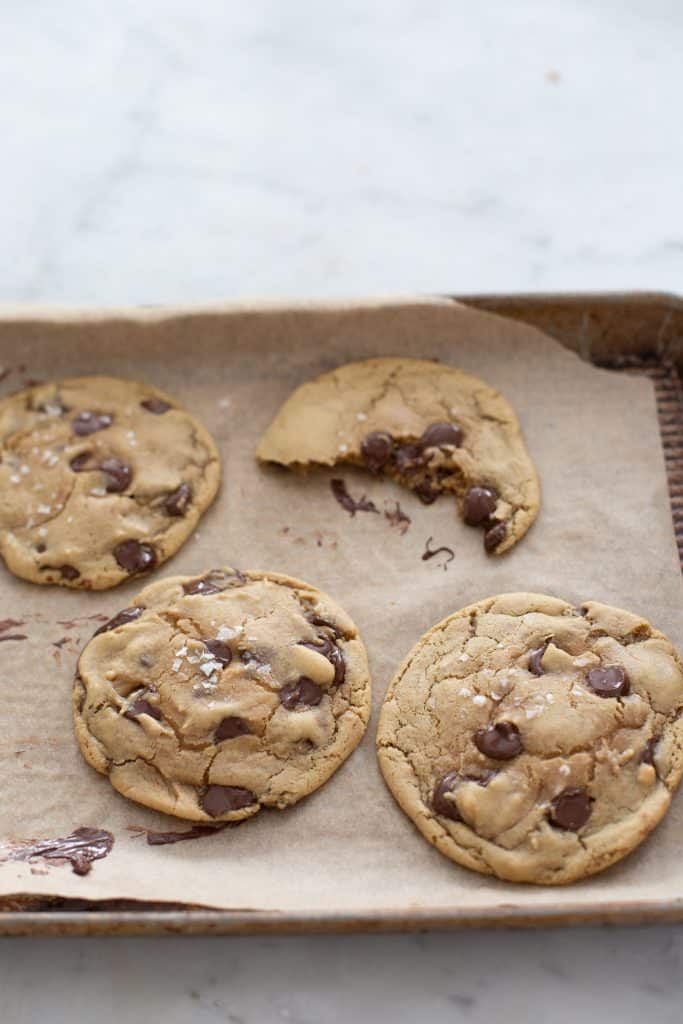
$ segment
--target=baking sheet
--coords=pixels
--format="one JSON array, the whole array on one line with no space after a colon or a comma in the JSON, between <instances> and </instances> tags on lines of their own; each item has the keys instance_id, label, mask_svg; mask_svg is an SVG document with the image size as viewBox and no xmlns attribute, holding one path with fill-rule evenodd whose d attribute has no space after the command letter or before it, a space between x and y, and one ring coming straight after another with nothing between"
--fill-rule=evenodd
<instances>
[{"instance_id":1,"label":"baking sheet","mask_svg":"<svg viewBox=\"0 0 683 1024\"><path fill-rule=\"evenodd\" d=\"M647 616L680 646L681 582L651 382L595 369L532 328L446 303L405 303L364 307L77 316L9 317L0 326L0 365L12 371L1 385L5 393L31 378L100 372L143 378L177 395L208 425L223 452L224 484L218 501L199 526L199 532L159 574L192 573L224 562L298 575L331 592L355 618L370 651L376 709L395 667L423 630L450 611L490 594L514 589L543 590L577 602L590 598L621 604ZM167 847L149 847L131 825L163 830L183 825L125 801L82 761L72 735L68 695L79 646L98 624L87 616L110 615L128 604L142 584L134 582L102 594L79 594L17 582L0 573L0 617L20 620L28 640L0 643L3 730L0 740L0 841L63 835L84 824L114 832L114 851L83 878L63 866L0 864L0 895L25 892L97 899L185 900L211 907L283 912L302 917L443 911L485 916L501 907L522 915L598 906L626 908L683 897L683 868L677 866L683 807L678 799L651 841L604 875L559 891L509 885L458 869L428 846L394 804L379 776L374 753L375 714L361 747L324 788L288 812L262 812L256 820L207 838ZM397 487L349 470L317 473L303 478L256 466L251 456L257 438L282 400L300 381L350 359L401 354L452 362L498 386L517 408L541 478L544 504L539 521L519 546L501 559L484 559L480 533L464 528L447 498L427 508ZM328 480L342 474L353 494L365 492L381 507L398 499L413 521L403 537L384 517L359 513L353 520L332 500ZM439 560L421 561L428 536L455 549L455 559L444 571Z\"/></svg>"}]
</instances>

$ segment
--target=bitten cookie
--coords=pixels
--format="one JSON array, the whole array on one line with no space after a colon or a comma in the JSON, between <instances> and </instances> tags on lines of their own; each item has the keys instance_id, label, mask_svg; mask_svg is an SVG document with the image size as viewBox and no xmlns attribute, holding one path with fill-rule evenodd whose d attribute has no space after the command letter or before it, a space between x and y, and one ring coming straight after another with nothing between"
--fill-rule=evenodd
<instances>
[{"instance_id":1,"label":"bitten cookie","mask_svg":"<svg viewBox=\"0 0 683 1024\"><path fill-rule=\"evenodd\" d=\"M491 598L458 611L427 632L413 648L390 685L381 714L377 740L381 772L398 803L429 841L448 857L465 867L511 881L550 884L569 883L606 868L635 848L663 818L683 772L683 668L669 640L637 615L591 601L578 609L550 596L520 593Z\"/></svg>"},{"instance_id":2,"label":"bitten cookie","mask_svg":"<svg viewBox=\"0 0 683 1024\"><path fill-rule=\"evenodd\" d=\"M299 387L283 406L258 444L257 458L302 470L314 464L330 466L342 462L365 467L374 473L387 475L414 491L427 505L444 493L454 493L466 524L483 528L485 551L499 554L511 548L527 531L538 514L540 496L536 472L524 445L517 417L508 402L485 382L450 366L412 359L385 358L347 364Z\"/></svg>"},{"instance_id":3,"label":"bitten cookie","mask_svg":"<svg viewBox=\"0 0 683 1024\"><path fill-rule=\"evenodd\" d=\"M12 573L33 582L96 590L112 587L131 576L150 571L170 557L183 544L216 494L221 476L217 449L205 428L174 399L143 383L104 377L82 377L35 386L0 401L0 552Z\"/></svg>"},{"instance_id":4,"label":"bitten cookie","mask_svg":"<svg viewBox=\"0 0 683 1024\"><path fill-rule=\"evenodd\" d=\"M84 756L124 797L166 813L193 820L237 821L253 816L263 807L288 807L321 786L353 751L364 733L369 715L370 679L365 649L349 616L326 595L308 584L282 575L222 569L197 577L173 577L147 586L130 606L97 631L81 653L74 690L75 731Z\"/></svg>"}]
</instances>

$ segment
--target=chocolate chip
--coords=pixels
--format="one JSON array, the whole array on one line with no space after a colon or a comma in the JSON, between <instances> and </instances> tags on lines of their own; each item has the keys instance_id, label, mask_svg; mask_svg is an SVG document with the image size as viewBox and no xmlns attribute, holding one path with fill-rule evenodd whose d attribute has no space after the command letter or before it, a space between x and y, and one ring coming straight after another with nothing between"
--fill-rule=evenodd
<instances>
[{"instance_id":1,"label":"chocolate chip","mask_svg":"<svg viewBox=\"0 0 683 1024\"><path fill-rule=\"evenodd\" d=\"M105 413L99 414L88 411L84 411L77 414L72 423L72 427L75 434L79 436L86 436L106 428L110 427L113 421L113 416Z\"/></svg>"},{"instance_id":2,"label":"chocolate chip","mask_svg":"<svg viewBox=\"0 0 683 1024\"><path fill-rule=\"evenodd\" d=\"M82 452L71 459L69 465L73 472L83 472L88 468L88 464L92 456L92 452Z\"/></svg>"},{"instance_id":3,"label":"chocolate chip","mask_svg":"<svg viewBox=\"0 0 683 1024\"><path fill-rule=\"evenodd\" d=\"M232 651L228 644L223 641L216 639L210 639L203 642L205 646L210 652L215 660L226 666L229 665L232 659Z\"/></svg>"},{"instance_id":4,"label":"chocolate chip","mask_svg":"<svg viewBox=\"0 0 683 1024\"><path fill-rule=\"evenodd\" d=\"M179 517L184 515L192 497L192 491L190 485L184 482L175 490L167 495L163 502L163 507L167 514L175 517Z\"/></svg>"},{"instance_id":5,"label":"chocolate chip","mask_svg":"<svg viewBox=\"0 0 683 1024\"><path fill-rule=\"evenodd\" d=\"M241 809L255 803L256 799L252 791L239 787L216 785L209 785L199 798L199 802L204 811L212 817L217 817L225 813Z\"/></svg>"},{"instance_id":6,"label":"chocolate chip","mask_svg":"<svg viewBox=\"0 0 683 1024\"><path fill-rule=\"evenodd\" d=\"M531 673L536 676L540 676L544 674L545 670L542 664L542 659L548 646L548 642L542 645L542 646L531 651L528 660L528 668Z\"/></svg>"},{"instance_id":7,"label":"chocolate chip","mask_svg":"<svg viewBox=\"0 0 683 1024\"><path fill-rule=\"evenodd\" d=\"M137 573L153 569L157 563L156 553L151 545L132 539L120 543L114 550L114 556L119 566L130 573Z\"/></svg>"},{"instance_id":8,"label":"chocolate chip","mask_svg":"<svg viewBox=\"0 0 683 1024\"><path fill-rule=\"evenodd\" d=\"M296 684L291 684L281 689L279 694L281 703L288 710L293 710L300 704L308 707L318 705L322 699L323 693L321 687L308 677L302 676Z\"/></svg>"},{"instance_id":9,"label":"chocolate chip","mask_svg":"<svg viewBox=\"0 0 683 1024\"><path fill-rule=\"evenodd\" d=\"M392 436L388 432L379 431L368 434L361 443L361 454L366 465L371 471L376 473L380 471L389 459L393 451L394 443Z\"/></svg>"},{"instance_id":10,"label":"chocolate chip","mask_svg":"<svg viewBox=\"0 0 683 1024\"><path fill-rule=\"evenodd\" d=\"M111 457L104 460L100 463L99 468L105 475L105 488L107 492L114 493L119 493L125 491L129 484L132 478L132 471L131 467L115 457Z\"/></svg>"},{"instance_id":11,"label":"chocolate chip","mask_svg":"<svg viewBox=\"0 0 683 1024\"><path fill-rule=\"evenodd\" d=\"M452 771L442 777L435 786L432 797L432 809L438 814L456 821L462 820L454 801L446 800L446 794L452 793L460 780L460 776L456 771Z\"/></svg>"},{"instance_id":12,"label":"chocolate chip","mask_svg":"<svg viewBox=\"0 0 683 1024\"><path fill-rule=\"evenodd\" d=\"M406 443L400 445L395 451L393 461L399 473L403 475L409 475L424 465L423 449L418 445L410 443Z\"/></svg>"},{"instance_id":13,"label":"chocolate chip","mask_svg":"<svg viewBox=\"0 0 683 1024\"><path fill-rule=\"evenodd\" d=\"M345 678L346 666L343 654L339 647L327 637L319 636L315 643L312 642L302 641L300 645L321 654L329 660L334 668L334 674L333 685L339 686L344 682Z\"/></svg>"},{"instance_id":14,"label":"chocolate chip","mask_svg":"<svg viewBox=\"0 0 683 1024\"><path fill-rule=\"evenodd\" d=\"M156 415L160 415L166 412L171 408L170 404L163 400L158 398L150 398L140 402L141 407Z\"/></svg>"},{"instance_id":15,"label":"chocolate chip","mask_svg":"<svg viewBox=\"0 0 683 1024\"><path fill-rule=\"evenodd\" d=\"M591 799L583 788L566 788L551 803L550 822L561 829L571 831L579 831L587 822L591 813Z\"/></svg>"},{"instance_id":16,"label":"chocolate chip","mask_svg":"<svg viewBox=\"0 0 683 1024\"><path fill-rule=\"evenodd\" d=\"M640 759L641 763L648 764L654 766L654 759L655 753L660 737L658 736L650 739L646 745Z\"/></svg>"},{"instance_id":17,"label":"chocolate chip","mask_svg":"<svg viewBox=\"0 0 683 1024\"><path fill-rule=\"evenodd\" d=\"M221 742L241 736L251 734L251 729L245 720L236 716L228 716L221 720L214 733L214 742L217 744Z\"/></svg>"},{"instance_id":18,"label":"chocolate chip","mask_svg":"<svg viewBox=\"0 0 683 1024\"><path fill-rule=\"evenodd\" d=\"M42 542L39 542L36 546L36 551L41 554L45 552L47 549L46 544Z\"/></svg>"},{"instance_id":19,"label":"chocolate chip","mask_svg":"<svg viewBox=\"0 0 683 1024\"><path fill-rule=\"evenodd\" d=\"M212 571L202 577L191 580L183 584L184 594L191 595L199 594L204 596L220 592L229 588L244 585L247 581L246 577L237 569L233 569L232 574L219 571Z\"/></svg>"},{"instance_id":20,"label":"chocolate chip","mask_svg":"<svg viewBox=\"0 0 683 1024\"><path fill-rule=\"evenodd\" d=\"M629 680L622 666L609 666L590 669L586 675L586 682L596 695L603 698L614 698L629 694Z\"/></svg>"},{"instance_id":21,"label":"chocolate chip","mask_svg":"<svg viewBox=\"0 0 683 1024\"><path fill-rule=\"evenodd\" d=\"M493 524L486 532L484 536L484 547L487 552L491 552L498 547L505 537L507 532L507 526L506 522L502 521Z\"/></svg>"},{"instance_id":22,"label":"chocolate chip","mask_svg":"<svg viewBox=\"0 0 683 1024\"><path fill-rule=\"evenodd\" d=\"M480 752L493 759L500 760L509 760L519 755L524 749L518 727L512 723L503 721L485 729L479 730L474 734L474 742Z\"/></svg>"},{"instance_id":23,"label":"chocolate chip","mask_svg":"<svg viewBox=\"0 0 683 1024\"><path fill-rule=\"evenodd\" d=\"M479 526L485 523L491 516L495 510L498 498L496 491L489 487L481 486L473 486L466 492L463 503L463 516L466 524L472 526Z\"/></svg>"},{"instance_id":24,"label":"chocolate chip","mask_svg":"<svg viewBox=\"0 0 683 1024\"><path fill-rule=\"evenodd\" d=\"M59 566L61 578L71 581L75 580L80 576L80 572L74 566L67 564Z\"/></svg>"},{"instance_id":25,"label":"chocolate chip","mask_svg":"<svg viewBox=\"0 0 683 1024\"><path fill-rule=\"evenodd\" d=\"M124 609L111 619L96 630L93 636L96 636L114 629L129 622L133 621L140 617L144 609L141 607L130 607Z\"/></svg>"},{"instance_id":26,"label":"chocolate chip","mask_svg":"<svg viewBox=\"0 0 683 1024\"><path fill-rule=\"evenodd\" d=\"M159 709L150 704L144 697L137 697L134 701L127 709L124 713L124 717L131 719L135 719L141 715L145 714L160 722L162 716Z\"/></svg>"},{"instance_id":27,"label":"chocolate chip","mask_svg":"<svg viewBox=\"0 0 683 1024\"><path fill-rule=\"evenodd\" d=\"M439 492L434 490L432 482L428 479L425 479L416 486L414 488L414 492L423 504L430 505L439 497Z\"/></svg>"},{"instance_id":28,"label":"chocolate chip","mask_svg":"<svg viewBox=\"0 0 683 1024\"><path fill-rule=\"evenodd\" d=\"M430 425L425 429L421 437L421 443L423 447L436 447L449 446L458 447L462 444L463 433L460 427L455 424L444 422L438 422Z\"/></svg>"}]
</instances>

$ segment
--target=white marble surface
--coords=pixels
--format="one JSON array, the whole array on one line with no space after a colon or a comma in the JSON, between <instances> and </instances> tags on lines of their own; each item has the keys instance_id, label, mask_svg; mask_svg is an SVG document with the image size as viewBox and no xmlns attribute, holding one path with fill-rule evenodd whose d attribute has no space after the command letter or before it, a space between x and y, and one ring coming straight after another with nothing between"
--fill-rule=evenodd
<instances>
[{"instance_id":1,"label":"white marble surface","mask_svg":"<svg viewBox=\"0 0 683 1024\"><path fill-rule=\"evenodd\" d=\"M680 212L683 148L679 108L683 82L681 0L339 0L331 4L313 0L201 0L4 0L0 6L0 300L101 304L191 301L267 296L316 297L405 292L637 288L683 290L683 227ZM541 933L463 933L403 936L188 940L0 940L1 1019L20 1024L82 1020L136 1022L163 1011L164 1021L255 1022L510 1021L679 1021L683 990L683 927L640 929L582 929Z\"/></svg>"}]
</instances>

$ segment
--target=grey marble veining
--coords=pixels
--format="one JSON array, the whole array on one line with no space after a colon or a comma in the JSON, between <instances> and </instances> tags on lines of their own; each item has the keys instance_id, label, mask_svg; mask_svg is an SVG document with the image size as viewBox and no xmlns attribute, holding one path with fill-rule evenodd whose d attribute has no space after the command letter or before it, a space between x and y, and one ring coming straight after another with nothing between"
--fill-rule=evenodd
<instances>
[{"instance_id":1,"label":"grey marble veining","mask_svg":"<svg viewBox=\"0 0 683 1024\"><path fill-rule=\"evenodd\" d=\"M679 1024L683 994L683 930L632 928L529 932L464 932L448 934L214 939L0 940L0 989L3 999L3 1018L14 1023L95 1020L100 1024L143 1021L156 1013L165 1024L189 1021L236 1024L344 1024L349 1021L412 1024L417 1021L527 1024L572 1024L597 1021L636 1024L644 1020Z\"/></svg>"},{"instance_id":2,"label":"grey marble veining","mask_svg":"<svg viewBox=\"0 0 683 1024\"><path fill-rule=\"evenodd\" d=\"M679 213L683 139L678 128L683 10L678 0L493 0L479 5L457 0L356 0L324 5L311 0L233 2L43 0L5 0L2 6L0 117L2 136L0 231L4 246L0 299L100 303L161 302L254 296L326 296L444 290L680 288L683 265L683 222Z\"/></svg>"},{"instance_id":3,"label":"grey marble veining","mask_svg":"<svg viewBox=\"0 0 683 1024\"><path fill-rule=\"evenodd\" d=\"M410 292L638 288L683 290L682 170L683 6L678 0L346 0L332 4L305 0L202 0L5 0L0 6L0 240L0 300L100 304L194 301L265 296L318 297ZM147 1020L282 1024L431 1020L485 1022L680 1021L683 996L683 927L398 936L190 940L0 940L1 1019L22 1024L96 1019L102 1024Z\"/></svg>"}]
</instances>

